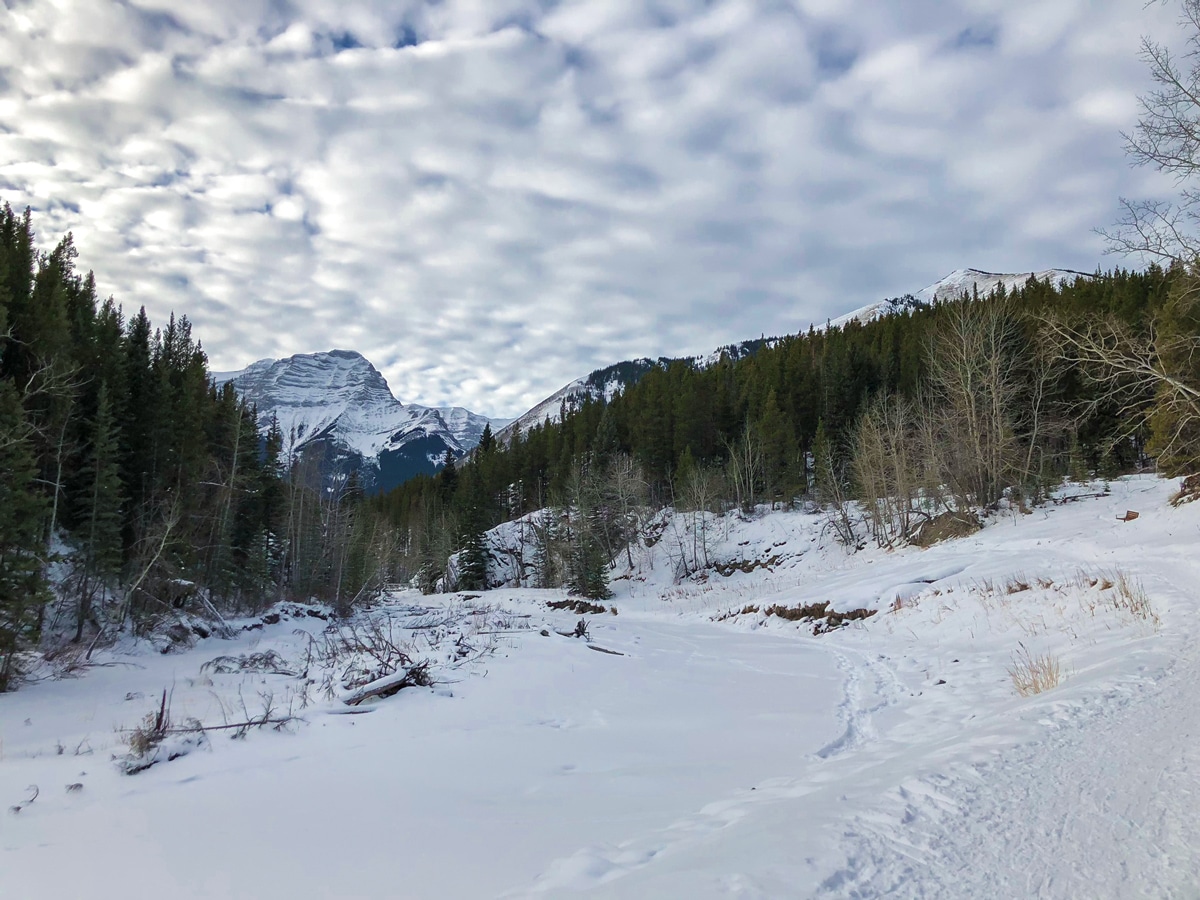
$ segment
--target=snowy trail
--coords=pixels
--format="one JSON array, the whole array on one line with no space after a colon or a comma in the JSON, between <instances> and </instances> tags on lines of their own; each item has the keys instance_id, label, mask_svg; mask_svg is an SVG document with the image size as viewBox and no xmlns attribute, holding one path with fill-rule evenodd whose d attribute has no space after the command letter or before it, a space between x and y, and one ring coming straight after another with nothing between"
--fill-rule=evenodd
<instances>
[{"instance_id":1,"label":"snowy trail","mask_svg":"<svg viewBox=\"0 0 1200 900\"><path fill-rule=\"evenodd\" d=\"M1053 729L1045 738L1002 753L993 760L937 776L907 782L889 799L890 813L858 818L848 835L850 858L846 867L826 881L819 895L839 898L904 897L951 898L1200 897L1200 814L1200 665L1192 658L1161 680L1111 691L1088 711Z\"/></svg>"}]
</instances>

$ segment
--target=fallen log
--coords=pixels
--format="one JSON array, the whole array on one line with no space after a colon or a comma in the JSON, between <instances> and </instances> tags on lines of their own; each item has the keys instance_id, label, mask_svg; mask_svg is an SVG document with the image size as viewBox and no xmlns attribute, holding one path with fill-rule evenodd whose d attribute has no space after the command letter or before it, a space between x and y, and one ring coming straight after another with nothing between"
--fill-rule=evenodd
<instances>
[{"instance_id":1,"label":"fallen log","mask_svg":"<svg viewBox=\"0 0 1200 900\"><path fill-rule=\"evenodd\" d=\"M343 703L349 706L356 706L371 698L387 698L406 688L413 687L427 687L433 683L429 671L429 663L425 661L416 664L403 671L376 680L358 689L343 699Z\"/></svg>"}]
</instances>

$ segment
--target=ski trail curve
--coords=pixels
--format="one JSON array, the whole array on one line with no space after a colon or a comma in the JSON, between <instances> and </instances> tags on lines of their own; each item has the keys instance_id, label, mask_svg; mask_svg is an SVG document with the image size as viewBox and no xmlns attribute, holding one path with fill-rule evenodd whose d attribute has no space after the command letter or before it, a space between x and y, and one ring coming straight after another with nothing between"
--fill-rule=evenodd
<instances>
[{"instance_id":1,"label":"ski trail curve","mask_svg":"<svg viewBox=\"0 0 1200 900\"><path fill-rule=\"evenodd\" d=\"M883 810L854 819L845 835L846 864L822 884L819 896L833 898L905 897L940 898L1200 898L1200 816L1196 815L1200 774L1200 665L1193 659L1159 681L1110 691L1098 704L1036 741L1007 750L986 762L956 767L942 774L911 779L892 792Z\"/></svg>"}]
</instances>

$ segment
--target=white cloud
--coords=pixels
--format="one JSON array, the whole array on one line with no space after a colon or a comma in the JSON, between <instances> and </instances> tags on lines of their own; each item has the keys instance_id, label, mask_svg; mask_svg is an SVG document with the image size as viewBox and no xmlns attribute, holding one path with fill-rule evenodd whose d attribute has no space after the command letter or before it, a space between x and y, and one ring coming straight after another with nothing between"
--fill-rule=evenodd
<instances>
[{"instance_id":1,"label":"white cloud","mask_svg":"<svg viewBox=\"0 0 1200 900\"><path fill-rule=\"evenodd\" d=\"M873 299L913 290L960 265L1019 270L1057 266L1090 269L1105 261L1094 228L1114 219L1117 196L1161 187L1161 181L1127 169L1118 130L1130 127L1146 78L1136 52L1140 32L1175 39L1170 7L1022 0L803 2L411 0L20 0L0 27L0 179L4 200L36 207L45 241L73 229L84 262L128 309L144 304L158 321L172 309L189 314L217 369L233 369L254 359L340 346L358 349L381 366L400 398L512 415L589 369L631 356L701 352L739 338L795 331Z\"/></svg>"}]
</instances>

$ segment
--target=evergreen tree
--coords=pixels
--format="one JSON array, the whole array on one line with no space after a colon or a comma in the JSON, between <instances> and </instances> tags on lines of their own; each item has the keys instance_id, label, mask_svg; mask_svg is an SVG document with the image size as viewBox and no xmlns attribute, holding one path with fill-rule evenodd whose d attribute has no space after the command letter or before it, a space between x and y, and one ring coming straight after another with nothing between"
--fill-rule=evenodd
<instances>
[{"instance_id":1,"label":"evergreen tree","mask_svg":"<svg viewBox=\"0 0 1200 900\"><path fill-rule=\"evenodd\" d=\"M490 422L485 424L478 446L480 451L484 454L489 453L493 448L495 444L495 439L491 429Z\"/></svg>"},{"instance_id":2,"label":"evergreen tree","mask_svg":"<svg viewBox=\"0 0 1200 900\"><path fill-rule=\"evenodd\" d=\"M36 462L16 389L9 382L0 380L0 472L4 473L0 480L0 691L8 690L17 674L15 656L25 642L35 639L41 603L45 601L45 591L42 530L46 507L45 499L35 490Z\"/></svg>"},{"instance_id":3,"label":"evergreen tree","mask_svg":"<svg viewBox=\"0 0 1200 900\"><path fill-rule=\"evenodd\" d=\"M121 509L122 501L116 428L106 386L100 385L97 415L93 424L90 444L82 471L83 479L77 502L76 520L81 541L82 564L77 611L75 640L80 642L96 591L114 579L119 572L122 556L121 533Z\"/></svg>"},{"instance_id":4,"label":"evergreen tree","mask_svg":"<svg viewBox=\"0 0 1200 900\"><path fill-rule=\"evenodd\" d=\"M490 522L489 505L479 473L473 470L462 481L459 544L460 548L457 577L459 590L488 590L488 553L486 535Z\"/></svg>"},{"instance_id":5,"label":"evergreen tree","mask_svg":"<svg viewBox=\"0 0 1200 900\"><path fill-rule=\"evenodd\" d=\"M458 475L454 457L452 451L447 448L438 476L439 494L443 503L449 503L453 498L457 489Z\"/></svg>"}]
</instances>

